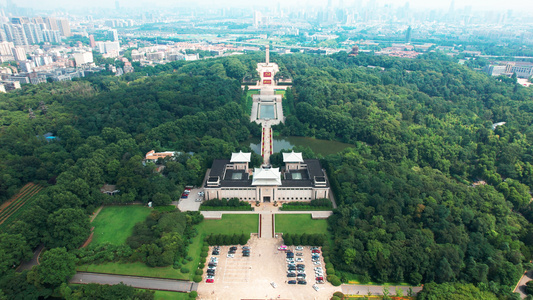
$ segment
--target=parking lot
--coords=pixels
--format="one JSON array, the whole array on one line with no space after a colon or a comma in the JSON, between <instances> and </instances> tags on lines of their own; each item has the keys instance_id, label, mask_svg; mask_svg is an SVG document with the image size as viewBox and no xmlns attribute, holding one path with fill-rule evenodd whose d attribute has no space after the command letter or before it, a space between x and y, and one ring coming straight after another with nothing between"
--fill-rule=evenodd
<instances>
[{"instance_id":1,"label":"parking lot","mask_svg":"<svg viewBox=\"0 0 533 300\"><path fill-rule=\"evenodd\" d=\"M305 267L307 285L293 284L288 284L288 280L293 278L287 278L287 264L285 251L277 251L278 247L282 245L282 239L258 239L253 236L247 244L251 249L250 257L242 257L242 246L238 246L233 258L227 258L229 246L220 246L217 267L213 283L206 283L207 263L204 270L203 280L200 284L198 290L201 299L268 299L272 298L287 299L329 299L336 290L341 290L326 282L322 284L318 284L319 290L315 291L312 286L315 282L314 268L318 265L314 265L311 261L311 247L304 247L303 251L294 252L302 252L304 256L294 256L303 258ZM214 255L211 255L213 247L210 247L209 255L206 262ZM320 255L321 265L325 271L322 255ZM292 251L296 247L289 247ZM275 283L276 288L270 284Z\"/></svg>"},{"instance_id":2,"label":"parking lot","mask_svg":"<svg viewBox=\"0 0 533 300\"><path fill-rule=\"evenodd\" d=\"M197 193L202 192L203 192L203 188L193 188L188 196L188 198L184 199L180 198L177 202L178 208L182 211L198 211L201 203L196 201L198 198L202 199L204 198Z\"/></svg>"}]
</instances>

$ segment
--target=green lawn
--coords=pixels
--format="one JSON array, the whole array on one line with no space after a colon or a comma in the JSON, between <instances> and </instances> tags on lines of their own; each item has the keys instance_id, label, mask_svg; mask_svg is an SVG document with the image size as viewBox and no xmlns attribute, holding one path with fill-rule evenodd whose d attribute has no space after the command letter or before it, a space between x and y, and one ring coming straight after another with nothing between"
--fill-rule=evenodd
<instances>
[{"instance_id":1,"label":"green lawn","mask_svg":"<svg viewBox=\"0 0 533 300\"><path fill-rule=\"evenodd\" d=\"M218 220L205 220L200 223L197 227L198 233L207 235L212 234L237 234L246 233L244 234L257 233L258 231L258 214L223 214L222 219Z\"/></svg>"},{"instance_id":2,"label":"green lawn","mask_svg":"<svg viewBox=\"0 0 533 300\"><path fill-rule=\"evenodd\" d=\"M94 272L126 275L141 276L187 280L191 280L198 265L200 260L200 255L204 237L210 234L227 234L254 233L258 231L258 214L243 214L245 215L236 214L230 215L224 214L221 220L205 220L196 226L198 235L192 239L192 243L189 246L188 256L193 257L193 260L183 265L191 271L184 274L177 270L172 268L172 266L159 268L152 268L141 262L131 263L122 263L114 262L99 264L82 265L77 268L78 271ZM124 206L119 206L119 208L127 208Z\"/></svg>"},{"instance_id":3,"label":"green lawn","mask_svg":"<svg viewBox=\"0 0 533 300\"><path fill-rule=\"evenodd\" d=\"M327 229L327 220L325 219L314 220L311 218L311 214L275 214L275 228L276 232L296 234L296 233L300 234L304 233L311 234L321 233L325 234L329 236Z\"/></svg>"},{"instance_id":4,"label":"green lawn","mask_svg":"<svg viewBox=\"0 0 533 300\"><path fill-rule=\"evenodd\" d=\"M94 229L93 244L108 243L116 245L124 244L126 240L132 233L133 227L137 223L145 220L150 213L151 209L147 207L139 205L130 205L126 206L112 206L104 207L93 222Z\"/></svg>"},{"instance_id":5,"label":"green lawn","mask_svg":"<svg viewBox=\"0 0 533 300\"><path fill-rule=\"evenodd\" d=\"M175 292L163 291L155 291L155 300L181 300L190 299L188 294L186 293Z\"/></svg>"}]
</instances>

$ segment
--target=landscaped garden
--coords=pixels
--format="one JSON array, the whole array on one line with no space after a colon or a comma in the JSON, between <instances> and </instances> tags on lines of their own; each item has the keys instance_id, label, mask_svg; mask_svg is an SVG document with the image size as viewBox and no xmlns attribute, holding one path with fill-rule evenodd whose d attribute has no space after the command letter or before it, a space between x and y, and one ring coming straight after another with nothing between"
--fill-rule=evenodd
<instances>
[{"instance_id":1,"label":"landscaped garden","mask_svg":"<svg viewBox=\"0 0 533 300\"><path fill-rule=\"evenodd\" d=\"M200 257L205 236L212 234L249 234L258 230L258 214L224 214L220 220L204 220L195 226L197 233L195 237L191 239L188 248L187 256L183 259L183 263L177 270L173 266L161 267L150 267L142 262L129 263L117 262L107 262L99 264L88 264L79 266L78 271L94 272L151 277L167 278L185 280L192 280L195 271L200 261ZM138 208L145 208L147 212L141 210L137 211L129 206L118 206L114 207L105 208L94 221L95 227L95 237L98 227L105 227L105 231L99 231L102 238L98 243L104 243L110 237L111 233L121 229L126 230L131 234L131 230L136 222L143 221L150 212L149 208L139 206ZM126 234L121 234L120 239L124 245L128 235ZM114 219L122 219L130 225L125 226ZM129 220L124 220L125 216L129 216L132 220L134 214L137 221Z\"/></svg>"}]
</instances>

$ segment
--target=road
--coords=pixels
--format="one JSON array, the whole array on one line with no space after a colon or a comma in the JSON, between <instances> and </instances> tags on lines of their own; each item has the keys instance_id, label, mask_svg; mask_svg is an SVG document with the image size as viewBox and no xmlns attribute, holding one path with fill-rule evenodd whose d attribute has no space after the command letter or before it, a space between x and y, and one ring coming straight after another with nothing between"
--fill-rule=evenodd
<instances>
[{"instance_id":1,"label":"road","mask_svg":"<svg viewBox=\"0 0 533 300\"><path fill-rule=\"evenodd\" d=\"M121 283L138 288L169 291L184 292L197 291L198 284L191 282L168 279L164 279L141 277L106 274L95 273L79 272L70 280L71 283L82 284L93 283L104 284L108 284L112 285Z\"/></svg>"},{"instance_id":2,"label":"road","mask_svg":"<svg viewBox=\"0 0 533 300\"><path fill-rule=\"evenodd\" d=\"M529 281L533 280L533 271L528 271L523 275L514 291L514 292L519 293L522 299L523 299L527 296L525 293L525 284Z\"/></svg>"},{"instance_id":3,"label":"road","mask_svg":"<svg viewBox=\"0 0 533 300\"><path fill-rule=\"evenodd\" d=\"M31 270L33 267L34 266L39 264L38 259L38 258L40 254L43 250L44 249L44 245L42 244L34 251L32 259L30 261L21 263L21 265L17 268L17 272L21 272L25 270Z\"/></svg>"},{"instance_id":4,"label":"road","mask_svg":"<svg viewBox=\"0 0 533 300\"><path fill-rule=\"evenodd\" d=\"M368 295L370 291L371 295L383 295L383 290L384 286L368 285L350 285L344 284L341 286L343 294L356 295ZM404 296L408 295L409 286L388 286L390 295L396 295L396 288L402 288ZM416 294L422 290L422 287L411 287L413 291L413 294Z\"/></svg>"}]
</instances>

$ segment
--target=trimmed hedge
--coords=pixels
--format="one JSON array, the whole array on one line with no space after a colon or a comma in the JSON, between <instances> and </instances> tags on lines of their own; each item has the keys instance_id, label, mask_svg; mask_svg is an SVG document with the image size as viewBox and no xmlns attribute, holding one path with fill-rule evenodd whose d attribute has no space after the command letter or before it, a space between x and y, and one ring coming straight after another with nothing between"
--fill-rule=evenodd
<instances>
[{"instance_id":1,"label":"trimmed hedge","mask_svg":"<svg viewBox=\"0 0 533 300\"><path fill-rule=\"evenodd\" d=\"M202 276L200 275L196 275L193 277L193 281L197 283L201 282L202 280Z\"/></svg>"},{"instance_id":2,"label":"trimmed hedge","mask_svg":"<svg viewBox=\"0 0 533 300\"><path fill-rule=\"evenodd\" d=\"M241 207L223 207L207 206L203 205L200 207L200 211L253 211L253 209L250 205L250 207L239 206Z\"/></svg>"},{"instance_id":3,"label":"trimmed hedge","mask_svg":"<svg viewBox=\"0 0 533 300\"><path fill-rule=\"evenodd\" d=\"M245 245L248 241L250 237L250 236L245 234L235 235L237 234L229 235L221 234L217 234L215 235L209 235L206 239L206 240L209 244L213 246L218 245L238 245L236 244Z\"/></svg>"},{"instance_id":4,"label":"trimmed hedge","mask_svg":"<svg viewBox=\"0 0 533 300\"><path fill-rule=\"evenodd\" d=\"M295 245L318 246L323 246L327 240L325 235L323 234L305 234L307 233L300 234L296 234L284 233L283 236L284 244L289 245Z\"/></svg>"},{"instance_id":5,"label":"trimmed hedge","mask_svg":"<svg viewBox=\"0 0 533 300\"><path fill-rule=\"evenodd\" d=\"M327 280L334 286L340 286L342 283L339 278L335 275L329 275L328 273L327 278Z\"/></svg>"},{"instance_id":6,"label":"trimmed hedge","mask_svg":"<svg viewBox=\"0 0 533 300\"><path fill-rule=\"evenodd\" d=\"M286 203L281 207L278 209L281 211L329 211L333 209L331 207L321 206L299 205L301 206L287 206L285 205L290 203Z\"/></svg>"}]
</instances>

